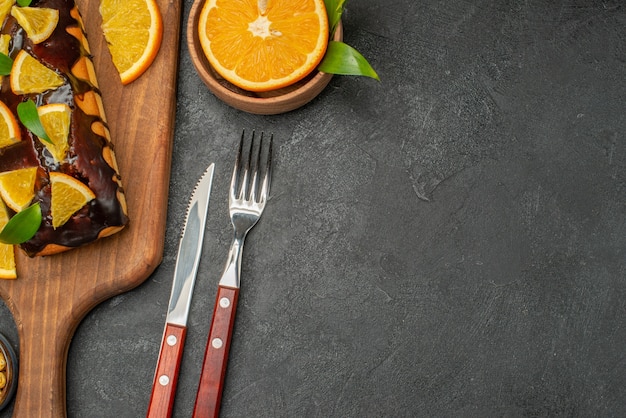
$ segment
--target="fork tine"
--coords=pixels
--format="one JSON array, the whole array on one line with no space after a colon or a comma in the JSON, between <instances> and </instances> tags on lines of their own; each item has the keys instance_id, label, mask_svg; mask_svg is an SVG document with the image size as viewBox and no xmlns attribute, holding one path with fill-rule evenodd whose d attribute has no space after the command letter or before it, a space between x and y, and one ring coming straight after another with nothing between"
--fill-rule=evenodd
<instances>
[{"instance_id":1,"label":"fork tine","mask_svg":"<svg viewBox=\"0 0 626 418\"><path fill-rule=\"evenodd\" d=\"M259 174L261 169L260 162L261 164L261 156L263 145L264 133L261 131L260 142L258 147L258 151L256 157L255 168L254 173L252 179L252 185L250 191L250 200L257 203L257 194L259 178ZM252 159L252 155L250 155L250 160Z\"/></svg>"},{"instance_id":2,"label":"fork tine","mask_svg":"<svg viewBox=\"0 0 626 418\"><path fill-rule=\"evenodd\" d=\"M273 136L273 133L270 137L268 151L267 156L267 160L265 172L260 193L260 198L259 203L264 204L269 194L271 181L272 161Z\"/></svg>"},{"instance_id":3,"label":"fork tine","mask_svg":"<svg viewBox=\"0 0 626 418\"><path fill-rule=\"evenodd\" d=\"M241 137L240 142L238 149L232 175L230 188L229 193L229 200L232 201L237 198L237 192L240 184L239 180L241 171L241 162L245 132L244 130Z\"/></svg>"},{"instance_id":4,"label":"fork tine","mask_svg":"<svg viewBox=\"0 0 626 418\"><path fill-rule=\"evenodd\" d=\"M238 196L239 199L246 199L249 193L249 185L251 164L252 154L254 142L255 135L255 131L253 130L249 148L247 158L244 164L244 168L243 177L241 181L241 184Z\"/></svg>"},{"instance_id":5,"label":"fork tine","mask_svg":"<svg viewBox=\"0 0 626 418\"><path fill-rule=\"evenodd\" d=\"M229 197L231 201L238 200L244 200L260 204L264 204L269 194L271 179L271 170L273 139L273 133L269 139L269 146L264 146L267 141L263 132L261 132L258 146L255 154L255 140L256 132L253 130L250 141L249 147L245 145L245 129L242 134L232 176L231 183L230 193ZM263 152L264 147L268 148L265 165L262 164ZM245 146L247 152L243 151Z\"/></svg>"}]
</instances>

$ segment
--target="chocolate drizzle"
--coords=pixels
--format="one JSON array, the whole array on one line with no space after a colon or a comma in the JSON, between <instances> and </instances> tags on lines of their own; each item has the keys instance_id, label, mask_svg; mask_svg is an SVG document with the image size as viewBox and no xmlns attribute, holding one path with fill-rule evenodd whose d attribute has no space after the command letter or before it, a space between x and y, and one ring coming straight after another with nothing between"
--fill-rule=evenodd
<instances>
[{"instance_id":1,"label":"chocolate drizzle","mask_svg":"<svg viewBox=\"0 0 626 418\"><path fill-rule=\"evenodd\" d=\"M41 227L32 239L21 246L30 257L39 254L51 243L63 247L76 247L96 240L105 228L122 226L129 222L120 199L123 193L119 183L119 174L107 162L104 155L105 148L112 148L111 141L93 131L92 125L97 122L107 127L101 116L88 115L76 103L92 92L100 97L100 92L90 80L77 78L72 72L74 65L83 57L89 57L80 40L68 33L67 28L78 28L84 35L84 30L70 12L75 7L74 0L34 0L30 7L47 7L59 10L59 22L53 34L45 41L36 45L31 42L24 31L10 15L0 32L12 35L10 54L13 58L22 48L65 79L65 84L57 89L40 94L24 95L15 95L11 89L8 76L4 76L0 93L0 99L16 114L17 104L30 98L39 106L50 103L66 103L72 111L68 143L69 150L65 160L59 163L55 162L45 146L29 131L21 125L22 142L0 149L0 172L34 166L39 166L35 201L41 204L43 219ZM52 227L50 212L50 196L49 171L58 171L72 176L87 184L97 197L72 216L66 224L56 229Z\"/></svg>"}]
</instances>

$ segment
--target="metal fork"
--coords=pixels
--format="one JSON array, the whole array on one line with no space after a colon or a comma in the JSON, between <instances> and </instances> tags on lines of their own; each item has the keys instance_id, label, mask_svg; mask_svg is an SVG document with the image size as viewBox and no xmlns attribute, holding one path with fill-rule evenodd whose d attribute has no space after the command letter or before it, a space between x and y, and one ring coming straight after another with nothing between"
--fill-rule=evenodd
<instances>
[{"instance_id":1,"label":"metal fork","mask_svg":"<svg viewBox=\"0 0 626 418\"><path fill-rule=\"evenodd\" d=\"M264 146L264 133L261 133L259 144L255 148L255 135L253 131L248 152L244 153L245 131L241 138L232 176L229 197L229 212L234 231L234 237L228 255L226 267L220 280L208 339L194 409L193 418L218 417L220 404L240 285L241 262L245 237L250 230L258 221L263 211L269 195L271 172L271 162L273 135L269 138L269 146ZM261 157L266 147L265 159Z\"/></svg>"}]
</instances>

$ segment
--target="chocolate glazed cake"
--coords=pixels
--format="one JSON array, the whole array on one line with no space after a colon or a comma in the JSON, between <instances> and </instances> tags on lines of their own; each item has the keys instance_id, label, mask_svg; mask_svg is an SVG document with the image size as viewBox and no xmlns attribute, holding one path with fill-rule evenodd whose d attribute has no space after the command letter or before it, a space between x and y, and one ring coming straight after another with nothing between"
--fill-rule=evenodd
<instances>
[{"instance_id":1,"label":"chocolate glazed cake","mask_svg":"<svg viewBox=\"0 0 626 418\"><path fill-rule=\"evenodd\" d=\"M10 34L9 55L12 59L23 49L40 62L60 75L65 80L62 86L37 94L19 95L12 91L8 76L3 77L0 98L17 116L16 108L19 103L32 99L37 106L53 103L65 103L71 108L71 114L67 153L62 161L56 161L39 138L20 124L22 140L0 150L0 172L29 167L38 167L33 204L39 201L42 212L42 224L35 236L20 246L29 256L50 255L83 245L117 232L128 223L126 204L96 77L84 29L79 12L73 0L33 0L30 7L52 8L59 10L59 21L52 35L43 42L36 44L31 41L25 31L10 14L4 21L1 34ZM96 197L79 210L64 224L56 228L52 227L50 172L60 172L71 176L88 186Z\"/></svg>"}]
</instances>

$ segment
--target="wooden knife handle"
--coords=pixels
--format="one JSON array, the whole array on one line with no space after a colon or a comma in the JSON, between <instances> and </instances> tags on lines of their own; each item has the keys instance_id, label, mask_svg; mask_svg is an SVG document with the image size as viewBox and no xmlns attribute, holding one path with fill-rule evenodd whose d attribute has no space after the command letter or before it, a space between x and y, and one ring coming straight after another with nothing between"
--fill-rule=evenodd
<instances>
[{"instance_id":1,"label":"wooden knife handle","mask_svg":"<svg viewBox=\"0 0 626 418\"><path fill-rule=\"evenodd\" d=\"M193 414L193 418L211 418L218 417L232 333L236 311L239 289L219 286L203 363Z\"/></svg>"},{"instance_id":2,"label":"wooden knife handle","mask_svg":"<svg viewBox=\"0 0 626 418\"><path fill-rule=\"evenodd\" d=\"M151 396L147 413L147 418L163 418L171 416L175 396L180 364L182 357L187 328L183 326L175 325L167 323L164 332L153 383Z\"/></svg>"}]
</instances>

